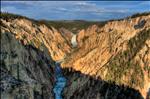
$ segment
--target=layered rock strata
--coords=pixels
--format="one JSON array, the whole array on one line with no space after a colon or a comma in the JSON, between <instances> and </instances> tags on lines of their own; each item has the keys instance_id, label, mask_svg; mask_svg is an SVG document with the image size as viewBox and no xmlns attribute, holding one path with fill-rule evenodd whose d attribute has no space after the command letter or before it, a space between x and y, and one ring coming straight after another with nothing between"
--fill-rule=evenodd
<instances>
[{"instance_id":1,"label":"layered rock strata","mask_svg":"<svg viewBox=\"0 0 150 99\"><path fill-rule=\"evenodd\" d=\"M65 60L62 64L62 68L71 68L82 73L96 78L100 78L105 81L110 81L114 82L119 85L125 85L135 89L140 90L140 91L145 98L148 91L149 91L150 85L150 14L147 15L139 16L132 18L122 19L124 20L113 21L107 22L104 26L100 28L96 25L94 25L85 30L84 29L80 31L77 35L78 48L73 49L72 53L68 55L69 56L65 58Z\"/></svg>"}]
</instances>

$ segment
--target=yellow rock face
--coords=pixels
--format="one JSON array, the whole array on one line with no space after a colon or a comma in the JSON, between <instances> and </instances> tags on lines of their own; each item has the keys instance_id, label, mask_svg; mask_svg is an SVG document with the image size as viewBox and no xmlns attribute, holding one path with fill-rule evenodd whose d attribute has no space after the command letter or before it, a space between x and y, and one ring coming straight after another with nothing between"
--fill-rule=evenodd
<instances>
[{"instance_id":1,"label":"yellow rock face","mask_svg":"<svg viewBox=\"0 0 150 99\"><path fill-rule=\"evenodd\" d=\"M148 91L148 88L150 88L150 53L150 46L149 48L150 42L149 44L150 38L150 15L146 15L148 16L141 16L139 17L126 19L118 21L112 21L105 24L105 26L100 28L95 25L94 25L90 27L86 30L81 30L78 34L77 36L78 46L75 51L73 51L71 55L67 57L65 61L62 63L62 67L65 68L72 67L74 70L81 71L81 73L102 78L104 80L109 81L107 80L113 81L120 85L123 84L139 90L145 98Z\"/></svg>"},{"instance_id":2,"label":"yellow rock face","mask_svg":"<svg viewBox=\"0 0 150 99\"><path fill-rule=\"evenodd\" d=\"M28 44L32 44L38 48L42 47L43 45L47 47L49 51L50 54L54 60L62 60L65 55L65 54L70 52L70 46L67 42L63 37L55 28L51 27L51 29L46 26L43 24L36 24L29 20L25 19L15 19L7 21L2 19L1 20L2 24L6 26L6 27L1 26L2 30L2 32L9 32L13 33L16 37L18 39L22 41L25 45Z\"/></svg>"}]
</instances>

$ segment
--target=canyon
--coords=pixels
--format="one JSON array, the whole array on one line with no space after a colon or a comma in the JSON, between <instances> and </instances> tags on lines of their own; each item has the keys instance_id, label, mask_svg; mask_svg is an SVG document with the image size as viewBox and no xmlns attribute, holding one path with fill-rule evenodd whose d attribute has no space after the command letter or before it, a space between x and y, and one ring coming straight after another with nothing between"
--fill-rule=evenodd
<instances>
[{"instance_id":1,"label":"canyon","mask_svg":"<svg viewBox=\"0 0 150 99\"><path fill-rule=\"evenodd\" d=\"M75 31L72 29L69 30L63 27L57 27L42 21L31 19L23 16L6 13L2 13L1 18L1 49L0 53L1 57L1 84L0 89L2 94L1 97L3 99L150 99L150 14L149 12L117 20L112 20L104 22L100 25L96 23L90 24L84 28L80 28Z\"/></svg>"}]
</instances>

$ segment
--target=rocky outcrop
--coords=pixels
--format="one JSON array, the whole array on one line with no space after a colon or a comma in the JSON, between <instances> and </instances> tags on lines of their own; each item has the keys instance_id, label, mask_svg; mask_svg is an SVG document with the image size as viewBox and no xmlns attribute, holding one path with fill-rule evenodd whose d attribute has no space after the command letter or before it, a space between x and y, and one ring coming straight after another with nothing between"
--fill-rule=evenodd
<instances>
[{"instance_id":1,"label":"rocky outcrop","mask_svg":"<svg viewBox=\"0 0 150 99\"><path fill-rule=\"evenodd\" d=\"M1 40L0 63L1 68L0 69L1 74L0 81L1 81L0 84L1 98L4 99L54 99L52 90L54 83L54 72L53 74L54 63L48 54L48 51L43 46L43 51L41 51L33 46L29 45L22 45L24 44L20 41L18 41L12 33L4 32L6 33L1 33L0 40Z\"/></svg>"},{"instance_id":2,"label":"rocky outcrop","mask_svg":"<svg viewBox=\"0 0 150 99\"><path fill-rule=\"evenodd\" d=\"M31 44L37 48L41 50L42 50L44 44L48 50L50 54L54 61L55 60L59 60L63 58L66 54L67 53L69 53L71 49L70 45L68 43L67 39L65 39L61 33L59 31L52 27L49 27L41 23L37 22L35 22L31 20L25 18L21 18L9 19L1 18L1 23L2 23L1 27L1 31L2 33L6 32L10 32L13 33L18 40L22 40L25 45L30 44Z\"/></svg>"},{"instance_id":3,"label":"rocky outcrop","mask_svg":"<svg viewBox=\"0 0 150 99\"><path fill-rule=\"evenodd\" d=\"M76 71L79 71L84 74L87 75L97 78L99 78L105 81L109 81L114 82L118 85L123 85L140 90L140 91L145 98L148 91L148 88L150 88L150 52L150 46L149 48L150 42L150 13L149 15L145 15L137 17L124 19L123 20L113 21L107 22L104 27L99 28L98 26L94 25L85 30L82 30L78 33L77 38L78 44L78 48L73 49L72 53L68 55L68 56L62 64L63 69L64 68L72 68Z\"/></svg>"},{"instance_id":4,"label":"rocky outcrop","mask_svg":"<svg viewBox=\"0 0 150 99\"><path fill-rule=\"evenodd\" d=\"M60 28L59 30L63 37L67 40L69 45L71 46L71 39L73 35L74 34L70 31L64 28Z\"/></svg>"}]
</instances>

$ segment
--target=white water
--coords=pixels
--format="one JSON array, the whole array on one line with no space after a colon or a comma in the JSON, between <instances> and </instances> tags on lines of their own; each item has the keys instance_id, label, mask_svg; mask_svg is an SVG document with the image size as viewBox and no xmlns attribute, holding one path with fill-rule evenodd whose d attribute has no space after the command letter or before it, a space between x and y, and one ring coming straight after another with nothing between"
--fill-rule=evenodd
<instances>
[{"instance_id":1,"label":"white water","mask_svg":"<svg viewBox=\"0 0 150 99\"><path fill-rule=\"evenodd\" d=\"M74 33L71 40L71 43L74 48L75 47L77 46L77 42L76 37L77 37Z\"/></svg>"}]
</instances>

